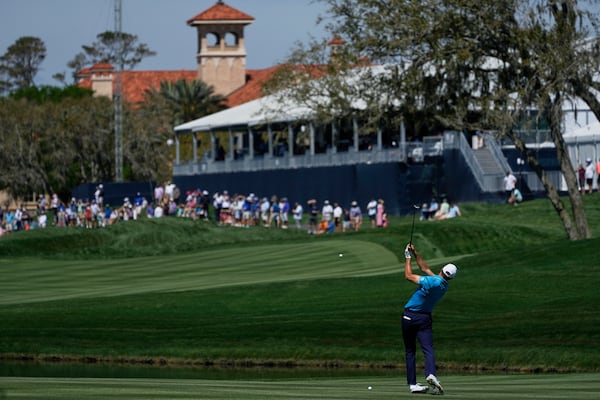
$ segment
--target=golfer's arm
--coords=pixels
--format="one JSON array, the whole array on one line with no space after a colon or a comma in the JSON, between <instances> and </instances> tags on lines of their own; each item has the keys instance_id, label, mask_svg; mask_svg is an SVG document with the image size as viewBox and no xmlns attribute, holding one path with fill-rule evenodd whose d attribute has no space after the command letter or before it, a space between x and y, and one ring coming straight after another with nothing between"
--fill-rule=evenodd
<instances>
[{"instance_id":1,"label":"golfer's arm","mask_svg":"<svg viewBox=\"0 0 600 400\"><path fill-rule=\"evenodd\" d=\"M416 284L418 284L420 275L414 274L412 271L411 259L406 257L405 262L405 279Z\"/></svg>"},{"instance_id":2,"label":"golfer's arm","mask_svg":"<svg viewBox=\"0 0 600 400\"><path fill-rule=\"evenodd\" d=\"M419 254L415 253L415 257L417 264L422 272L427 275L432 276L436 275L430 270L430 269L426 262L425 262Z\"/></svg>"}]
</instances>

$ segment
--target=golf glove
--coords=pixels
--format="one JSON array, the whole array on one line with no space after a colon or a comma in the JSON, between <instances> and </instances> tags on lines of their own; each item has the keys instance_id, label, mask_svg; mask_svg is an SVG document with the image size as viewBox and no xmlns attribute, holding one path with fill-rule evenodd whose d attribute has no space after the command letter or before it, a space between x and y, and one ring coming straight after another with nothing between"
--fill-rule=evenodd
<instances>
[{"instance_id":1,"label":"golf glove","mask_svg":"<svg viewBox=\"0 0 600 400\"><path fill-rule=\"evenodd\" d=\"M408 245L407 245L405 249L405 258L407 259L411 259L412 257L411 252Z\"/></svg>"}]
</instances>

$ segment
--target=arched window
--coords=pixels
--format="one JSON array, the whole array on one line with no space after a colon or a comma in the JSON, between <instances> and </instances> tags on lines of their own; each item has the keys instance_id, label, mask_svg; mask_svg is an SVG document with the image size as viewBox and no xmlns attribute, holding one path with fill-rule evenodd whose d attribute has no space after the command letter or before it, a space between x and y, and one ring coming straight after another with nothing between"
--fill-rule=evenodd
<instances>
[{"instance_id":1,"label":"arched window","mask_svg":"<svg viewBox=\"0 0 600 400\"><path fill-rule=\"evenodd\" d=\"M219 38L217 34L215 33L208 33L206 36L206 43L207 47L218 47L219 45Z\"/></svg>"},{"instance_id":2,"label":"arched window","mask_svg":"<svg viewBox=\"0 0 600 400\"><path fill-rule=\"evenodd\" d=\"M234 33L228 32L230 33L226 33L225 38L225 46L230 47L234 47L238 46L238 36Z\"/></svg>"}]
</instances>

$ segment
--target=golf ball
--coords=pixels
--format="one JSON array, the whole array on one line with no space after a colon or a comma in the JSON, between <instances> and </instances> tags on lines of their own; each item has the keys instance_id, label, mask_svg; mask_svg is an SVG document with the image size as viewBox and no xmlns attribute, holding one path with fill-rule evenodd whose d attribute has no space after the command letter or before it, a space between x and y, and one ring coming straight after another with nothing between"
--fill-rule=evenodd
<instances>
[{"instance_id":1,"label":"golf ball","mask_svg":"<svg viewBox=\"0 0 600 400\"><path fill-rule=\"evenodd\" d=\"M339 253L339 257L343 257L343 253Z\"/></svg>"},{"instance_id":2,"label":"golf ball","mask_svg":"<svg viewBox=\"0 0 600 400\"><path fill-rule=\"evenodd\" d=\"M372 390L372 386L368 386L368 390Z\"/></svg>"}]
</instances>

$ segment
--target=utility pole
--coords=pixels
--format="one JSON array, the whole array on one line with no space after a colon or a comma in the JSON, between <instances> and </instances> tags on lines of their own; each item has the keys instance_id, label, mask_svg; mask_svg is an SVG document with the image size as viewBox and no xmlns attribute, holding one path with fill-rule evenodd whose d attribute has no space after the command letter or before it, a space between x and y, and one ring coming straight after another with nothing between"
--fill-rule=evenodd
<instances>
[{"instance_id":1,"label":"utility pole","mask_svg":"<svg viewBox=\"0 0 600 400\"><path fill-rule=\"evenodd\" d=\"M122 28L122 0L115 0L115 33L119 39L118 50L118 61L116 67L116 77L114 87L113 99L114 105L114 123L115 145L115 182L123 182L123 139L122 128L123 124L122 117L122 74L124 67L124 48Z\"/></svg>"}]
</instances>

